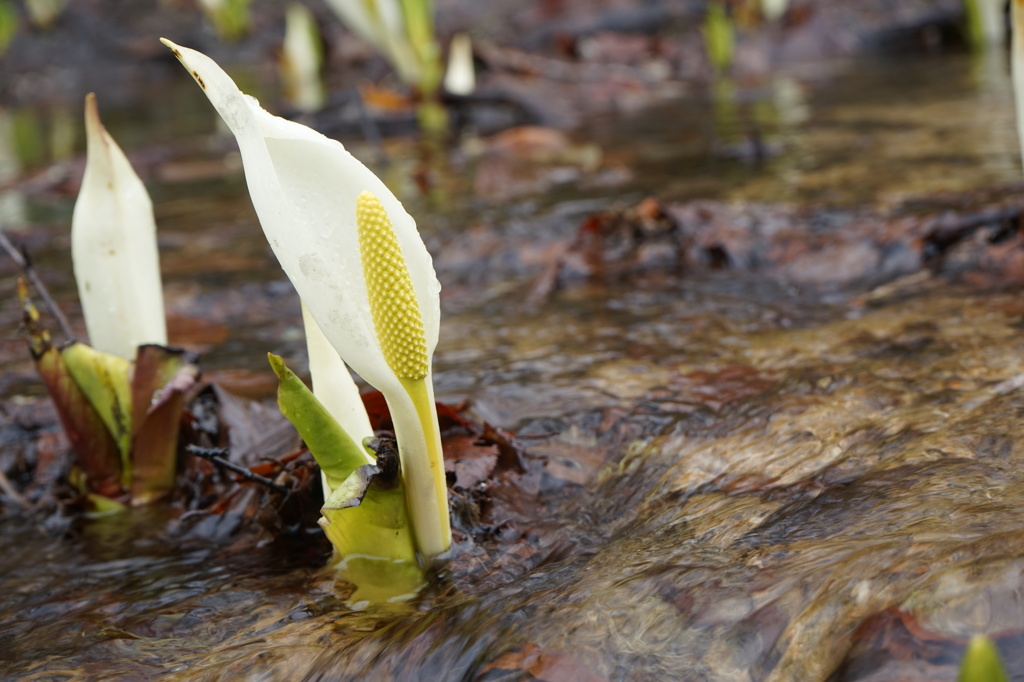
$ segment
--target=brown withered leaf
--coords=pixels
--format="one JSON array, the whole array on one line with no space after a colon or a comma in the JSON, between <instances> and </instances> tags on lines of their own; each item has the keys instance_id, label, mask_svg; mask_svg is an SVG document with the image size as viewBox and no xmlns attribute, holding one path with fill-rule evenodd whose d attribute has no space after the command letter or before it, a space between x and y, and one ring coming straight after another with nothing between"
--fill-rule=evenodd
<instances>
[{"instance_id":1,"label":"brown withered leaf","mask_svg":"<svg viewBox=\"0 0 1024 682\"><path fill-rule=\"evenodd\" d=\"M776 384L776 379L770 375L762 373L752 367L734 366L712 371L698 370L672 377L669 381L669 386L676 391L679 399L687 402L698 403L716 411L728 403L765 392Z\"/></svg>"},{"instance_id":2,"label":"brown withered leaf","mask_svg":"<svg viewBox=\"0 0 1024 682\"><path fill-rule=\"evenodd\" d=\"M520 673L512 679L523 679L522 674L529 675L528 679L544 682L562 682L569 680L576 682L606 682L607 678L595 673L580 660L564 652L546 648L532 642L526 644L522 649L504 654L482 667L480 680L494 680L503 679L510 673Z\"/></svg>"},{"instance_id":3,"label":"brown withered leaf","mask_svg":"<svg viewBox=\"0 0 1024 682\"><path fill-rule=\"evenodd\" d=\"M178 439L186 396L194 387L199 375L199 371L190 354L182 350L146 344L138 349L132 384L132 472L131 491L133 504L143 504L169 495L174 488L176 476L179 470Z\"/></svg>"},{"instance_id":4,"label":"brown withered leaf","mask_svg":"<svg viewBox=\"0 0 1024 682\"><path fill-rule=\"evenodd\" d=\"M444 464L446 473L453 473L455 477L454 488L470 489L491 477L499 457L497 446L493 444L487 445L480 445L477 436L470 434L458 434L445 437L443 441Z\"/></svg>"},{"instance_id":5,"label":"brown withered leaf","mask_svg":"<svg viewBox=\"0 0 1024 682\"><path fill-rule=\"evenodd\" d=\"M77 464L85 474L90 492L113 499L122 498L125 492L121 484L121 457L116 443L97 412L72 378L58 350L48 346L36 360L37 369L56 407L59 418L75 454Z\"/></svg>"},{"instance_id":6,"label":"brown withered leaf","mask_svg":"<svg viewBox=\"0 0 1024 682\"><path fill-rule=\"evenodd\" d=\"M365 80L358 87L360 95L367 107L380 111L395 112L402 112L410 110L414 104L410 98L394 90L378 86Z\"/></svg>"},{"instance_id":7,"label":"brown withered leaf","mask_svg":"<svg viewBox=\"0 0 1024 682\"><path fill-rule=\"evenodd\" d=\"M853 635L850 649L837 670L838 679L953 679L966 641L931 631L921 625L913 615L893 608L867 616Z\"/></svg>"},{"instance_id":8,"label":"brown withered leaf","mask_svg":"<svg viewBox=\"0 0 1024 682\"><path fill-rule=\"evenodd\" d=\"M280 412L275 402L259 402L240 399L214 383L213 388L220 408L219 415L222 429L226 434L226 443L219 444L229 449L231 461L248 466L254 465L266 458L274 458L281 454L295 451L300 446L300 440L294 428Z\"/></svg>"},{"instance_id":9,"label":"brown withered leaf","mask_svg":"<svg viewBox=\"0 0 1024 682\"><path fill-rule=\"evenodd\" d=\"M387 404L381 392L373 389L362 392L361 397L371 423L371 428L375 431L384 430L393 431L393 425ZM465 402L453 405L440 402L435 402L438 417L439 427L443 433L449 429L458 427L467 428L474 428L476 424L460 415L466 408Z\"/></svg>"}]
</instances>

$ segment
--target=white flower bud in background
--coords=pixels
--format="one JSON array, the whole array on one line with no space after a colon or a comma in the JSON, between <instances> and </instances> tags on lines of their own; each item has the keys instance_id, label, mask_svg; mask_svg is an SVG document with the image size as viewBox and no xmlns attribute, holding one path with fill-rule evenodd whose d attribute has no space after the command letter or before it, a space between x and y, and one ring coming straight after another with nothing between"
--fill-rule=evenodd
<instances>
[{"instance_id":1,"label":"white flower bud in background","mask_svg":"<svg viewBox=\"0 0 1024 682\"><path fill-rule=\"evenodd\" d=\"M135 359L137 346L145 344L167 345L167 338L155 224L151 200L142 182L119 147L100 122L94 95L86 96L85 116L87 140L87 162L72 221L72 259L81 303L91 346L97 350L131 360Z\"/></svg>"}]
</instances>

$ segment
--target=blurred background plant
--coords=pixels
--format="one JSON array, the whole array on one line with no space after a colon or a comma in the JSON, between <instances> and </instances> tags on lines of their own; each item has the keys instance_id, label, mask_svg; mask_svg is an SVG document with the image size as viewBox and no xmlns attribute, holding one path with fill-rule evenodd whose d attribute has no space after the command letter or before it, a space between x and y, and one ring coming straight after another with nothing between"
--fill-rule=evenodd
<instances>
[{"instance_id":1,"label":"blurred background plant","mask_svg":"<svg viewBox=\"0 0 1024 682\"><path fill-rule=\"evenodd\" d=\"M236 41L242 38L250 31L250 15L249 8L251 0L198 0L198 5L214 27L221 38L230 41Z\"/></svg>"},{"instance_id":2,"label":"blurred background plant","mask_svg":"<svg viewBox=\"0 0 1024 682\"><path fill-rule=\"evenodd\" d=\"M285 16L285 33L279 65L284 98L300 112L314 112L320 110L325 103L326 95L321 76L323 65L323 43L314 16L305 5L293 3L288 6Z\"/></svg>"},{"instance_id":3,"label":"blurred background plant","mask_svg":"<svg viewBox=\"0 0 1024 682\"><path fill-rule=\"evenodd\" d=\"M426 100L437 92L442 73L440 53L435 35L434 14L434 3L430 0L327 0L327 4L345 24L348 28L378 49L389 61L400 79L406 84L416 88Z\"/></svg>"},{"instance_id":4,"label":"blurred background plant","mask_svg":"<svg viewBox=\"0 0 1024 682\"><path fill-rule=\"evenodd\" d=\"M735 49L735 27L724 2L714 1L708 4L703 31L706 45L707 56L716 73L720 75L730 67L733 61Z\"/></svg>"},{"instance_id":5,"label":"blurred background plant","mask_svg":"<svg viewBox=\"0 0 1024 682\"><path fill-rule=\"evenodd\" d=\"M67 342L56 346L21 282L18 292L30 351L76 456L69 479L93 512L118 509L124 504L142 504L164 498L172 491L178 470L178 432L186 394L199 378L193 355L182 350L168 347L155 222L149 193L122 151L100 121L95 97L90 93L85 102L87 161L72 219L72 259L83 314L92 347L76 340L67 322L45 294L40 280L32 280L50 307ZM5 241L5 248L31 279L31 266Z\"/></svg>"},{"instance_id":6,"label":"blurred background plant","mask_svg":"<svg viewBox=\"0 0 1024 682\"><path fill-rule=\"evenodd\" d=\"M1005 45L1007 34L1006 12L1007 8L1006 0L964 0L967 35L971 45L976 48L1001 47Z\"/></svg>"},{"instance_id":7,"label":"blurred background plant","mask_svg":"<svg viewBox=\"0 0 1024 682\"><path fill-rule=\"evenodd\" d=\"M327 0L328 5L349 29L378 49L389 62L400 80L415 90L419 120L424 129L430 131L443 131L447 126L446 112L437 100L443 72L440 51L435 33L434 4L431 0Z\"/></svg>"},{"instance_id":8,"label":"blurred background plant","mask_svg":"<svg viewBox=\"0 0 1024 682\"><path fill-rule=\"evenodd\" d=\"M6 51L18 30L18 16L13 4L10 0L0 0L0 56Z\"/></svg>"},{"instance_id":9,"label":"blurred background plant","mask_svg":"<svg viewBox=\"0 0 1024 682\"><path fill-rule=\"evenodd\" d=\"M958 682L1008 682L1008 677L1003 666L998 650L992 640L984 635L976 635L970 640L961 663L961 667L957 678Z\"/></svg>"},{"instance_id":10,"label":"blurred background plant","mask_svg":"<svg viewBox=\"0 0 1024 682\"><path fill-rule=\"evenodd\" d=\"M25 7L28 17L32 24L38 28L45 29L52 25L65 9L68 4L68 0L26 0Z\"/></svg>"}]
</instances>

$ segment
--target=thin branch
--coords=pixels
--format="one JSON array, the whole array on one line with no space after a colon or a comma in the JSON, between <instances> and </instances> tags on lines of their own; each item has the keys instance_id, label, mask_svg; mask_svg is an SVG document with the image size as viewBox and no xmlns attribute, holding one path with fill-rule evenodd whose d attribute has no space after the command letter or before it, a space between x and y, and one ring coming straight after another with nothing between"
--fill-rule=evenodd
<instances>
[{"instance_id":1,"label":"thin branch","mask_svg":"<svg viewBox=\"0 0 1024 682\"><path fill-rule=\"evenodd\" d=\"M226 460L223 456L228 454L228 450L224 448L207 448L188 444L186 451L191 454L207 460L220 467L238 475L251 482L258 483L284 495L290 494L290 490L276 484L272 480L254 473L245 467Z\"/></svg>"},{"instance_id":2,"label":"thin branch","mask_svg":"<svg viewBox=\"0 0 1024 682\"><path fill-rule=\"evenodd\" d=\"M50 295L47 289L33 267L26 252L15 247L8 238L4 230L0 228L0 245L8 254L25 277L27 277L51 314L55 319L65 339L70 343L76 341L66 318Z\"/></svg>"}]
</instances>

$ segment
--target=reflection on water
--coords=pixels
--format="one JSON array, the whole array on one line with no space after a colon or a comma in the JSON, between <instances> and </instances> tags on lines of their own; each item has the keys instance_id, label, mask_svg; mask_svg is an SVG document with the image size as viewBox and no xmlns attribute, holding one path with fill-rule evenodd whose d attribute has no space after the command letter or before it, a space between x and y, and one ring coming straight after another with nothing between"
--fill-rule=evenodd
<instances>
[{"instance_id":1,"label":"reflection on water","mask_svg":"<svg viewBox=\"0 0 1024 682\"><path fill-rule=\"evenodd\" d=\"M907 58L898 64L868 61L837 68L824 83L820 72L783 74L752 89L716 87L707 98L695 93L688 101L666 106L627 122L609 117L588 126L588 133L608 140L605 153L635 170L635 190L673 199L704 198L810 202L850 205L945 189L955 190L1019 180L1019 155L1006 53L995 51L971 57ZM759 164L761 152L768 156Z\"/></svg>"},{"instance_id":2,"label":"reflection on water","mask_svg":"<svg viewBox=\"0 0 1024 682\"><path fill-rule=\"evenodd\" d=\"M1024 358L1017 293L976 294L931 281L921 293L871 302L840 298L826 305L727 271L706 277L659 274L574 286L530 313L518 306L530 272L495 274L450 303L435 367L440 399L471 398L482 416L530 436L532 451L549 459L541 497L553 507L549 558L527 572L480 577L468 548L421 609L349 613L335 584L304 559L272 548L230 549L173 535L159 517L95 521L58 540L26 521L0 520L8 552L0 563L0 657L10 677L32 679L159 676L163 679L514 679L524 669L541 679L666 679L773 680L949 678L968 635L984 630L1021 645L1024 611L1018 592L1024 570L1020 428ZM549 241L574 231L582 214L654 191L666 199L706 197L849 203L1018 180L1019 164L1006 71L1000 60L943 57L889 66L869 63L846 67L832 83L798 72L749 89L746 83L631 118L603 117L582 133L603 145L605 166L629 169L612 184L602 174L511 205L492 205L469 195L469 171L444 181L452 211L438 215L427 198L408 202L434 244L454 241L453 231L489 222L498 234ZM261 367L267 350L301 356L297 303L269 258L228 149L193 114L182 124L228 175L153 183L172 313L224 325L205 337L207 368ZM64 302L72 299L63 258L66 226L50 224L36 240L41 266ZM70 214L70 198L49 197L51 215ZM0 318L12 328L16 314L5 301ZM757 143L768 154L759 165L750 153Z\"/></svg>"}]
</instances>

